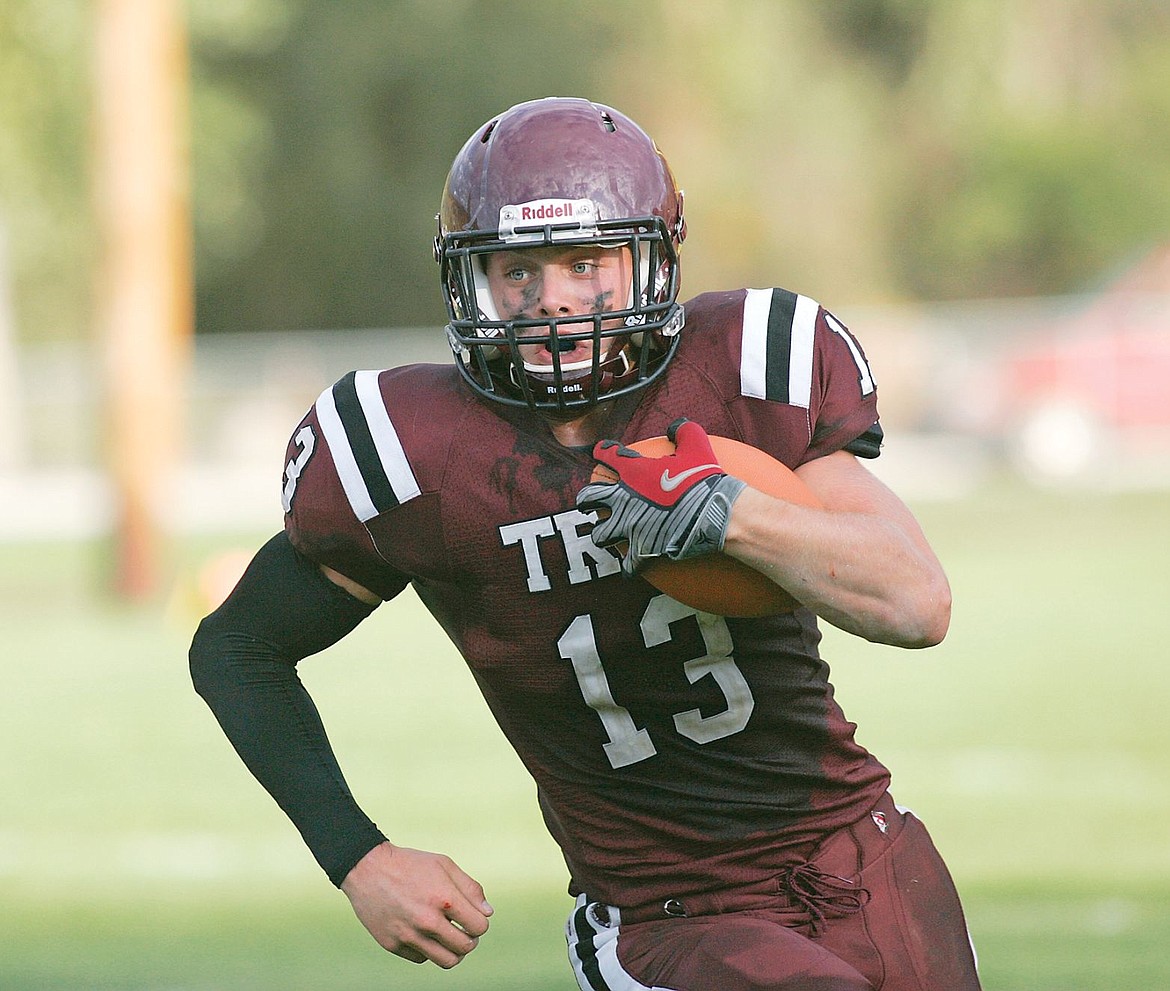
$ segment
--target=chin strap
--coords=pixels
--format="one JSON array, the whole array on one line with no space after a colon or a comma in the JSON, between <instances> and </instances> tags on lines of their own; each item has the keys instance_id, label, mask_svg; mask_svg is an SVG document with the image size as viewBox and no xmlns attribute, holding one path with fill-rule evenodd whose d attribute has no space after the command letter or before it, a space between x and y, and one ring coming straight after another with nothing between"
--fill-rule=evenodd
<instances>
[{"instance_id":1,"label":"chin strap","mask_svg":"<svg viewBox=\"0 0 1170 991\"><path fill-rule=\"evenodd\" d=\"M608 391L635 372L636 368L629 355L630 346L628 342L600 362L598 368L600 378L599 399L603 399ZM552 364L543 372L531 371L525 364L524 373L528 390L540 401L555 401L556 389L552 378L554 374ZM521 373L514 362L510 361L505 354L504 359L507 363L507 382L521 397L525 397L525 389L519 378ZM562 385L570 385L580 382L591 382L592 363L587 367L578 370L579 374L562 375ZM587 386L583 391L583 398L587 398L593 390ZM620 366L620 370L611 372L609 367L616 364ZM547 376L547 380L533 378L538 374ZM568 399L575 398L569 394Z\"/></svg>"}]
</instances>

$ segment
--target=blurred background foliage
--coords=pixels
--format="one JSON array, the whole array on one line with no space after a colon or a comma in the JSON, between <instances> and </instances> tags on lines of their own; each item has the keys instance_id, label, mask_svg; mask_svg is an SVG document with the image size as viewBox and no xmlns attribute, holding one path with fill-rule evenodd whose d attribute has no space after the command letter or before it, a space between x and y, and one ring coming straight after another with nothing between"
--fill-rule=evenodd
<instances>
[{"instance_id":1,"label":"blurred background foliage","mask_svg":"<svg viewBox=\"0 0 1170 991\"><path fill-rule=\"evenodd\" d=\"M1170 4L1151 0L757 0L686 4L663 0L612 0L583 9L565 0L220 0L189 3L191 176L198 332L434 325L443 321L429 241L446 169L464 139L490 115L520 100L546 95L584 94L630 113L658 140L687 192L691 237L685 249L685 292L753 284L784 284L834 304L1061 294L1081 291L1167 237L1170 221ZM18 336L23 340L75 339L90 334L96 239L91 202L92 0L6 0L0 7L0 233L7 245Z\"/></svg>"}]
</instances>

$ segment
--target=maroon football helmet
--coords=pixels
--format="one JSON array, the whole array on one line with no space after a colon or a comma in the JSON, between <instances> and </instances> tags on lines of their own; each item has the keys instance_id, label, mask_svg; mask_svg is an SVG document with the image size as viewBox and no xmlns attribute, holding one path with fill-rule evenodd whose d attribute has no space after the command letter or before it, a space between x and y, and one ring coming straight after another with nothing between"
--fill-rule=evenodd
<instances>
[{"instance_id":1,"label":"maroon football helmet","mask_svg":"<svg viewBox=\"0 0 1170 991\"><path fill-rule=\"evenodd\" d=\"M575 98L548 98L516 105L477 129L454 160L443 193L435 248L449 319L447 333L463 378L480 395L509 405L526 406L555 416L574 417L593 404L646 386L662 372L676 350L685 315L677 299L679 287L678 251L685 234L682 196L669 167L652 140L631 119L608 107ZM565 317L502 319L486 284L485 261L489 253L523 247L586 245L627 248L634 263L629 294L622 309ZM517 344L543 343L552 357L550 365L526 366ZM585 338L593 341L591 360L562 363L560 356Z\"/></svg>"}]
</instances>

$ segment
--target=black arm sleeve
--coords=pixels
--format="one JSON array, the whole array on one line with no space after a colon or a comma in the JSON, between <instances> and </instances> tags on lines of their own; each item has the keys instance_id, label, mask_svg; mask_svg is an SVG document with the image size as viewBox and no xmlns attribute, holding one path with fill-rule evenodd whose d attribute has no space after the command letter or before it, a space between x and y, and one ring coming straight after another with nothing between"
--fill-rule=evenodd
<instances>
[{"instance_id":1,"label":"black arm sleeve","mask_svg":"<svg viewBox=\"0 0 1170 991\"><path fill-rule=\"evenodd\" d=\"M316 707L297 675L296 662L341 640L374 610L327 579L315 564L298 554L282 532L262 546L229 598L198 626L188 656L195 690L207 702L239 756L292 821L332 883L339 886L355 863L386 838L358 807L338 765Z\"/></svg>"}]
</instances>

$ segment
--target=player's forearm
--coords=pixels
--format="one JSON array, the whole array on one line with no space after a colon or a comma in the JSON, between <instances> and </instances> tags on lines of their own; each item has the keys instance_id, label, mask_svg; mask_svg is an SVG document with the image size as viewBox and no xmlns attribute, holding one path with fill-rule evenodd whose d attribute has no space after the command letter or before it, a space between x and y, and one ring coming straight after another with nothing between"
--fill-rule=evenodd
<instances>
[{"instance_id":1,"label":"player's forearm","mask_svg":"<svg viewBox=\"0 0 1170 991\"><path fill-rule=\"evenodd\" d=\"M384 837L356 804L337 763L314 704L298 678L295 665L300 658L328 646L354 627L370 610L327 581L312 564L297 557L282 536L265 545L229 600L200 624L189 654L192 680L245 764L291 819L330 878L338 885L355 863Z\"/></svg>"},{"instance_id":2,"label":"player's forearm","mask_svg":"<svg viewBox=\"0 0 1170 991\"><path fill-rule=\"evenodd\" d=\"M950 592L946 577L930 549L894 521L881 515L852 511L814 509L791 505L748 488L736 502L726 537L725 552L761 571L834 626L869 640L905 647L934 646L945 636L950 617Z\"/></svg>"},{"instance_id":3,"label":"player's forearm","mask_svg":"<svg viewBox=\"0 0 1170 991\"><path fill-rule=\"evenodd\" d=\"M193 682L244 764L289 817L324 870L337 885L354 863L384 837L358 806L344 780L315 707L290 664L271 656L270 647L244 636L201 632L194 640L190 654Z\"/></svg>"}]
</instances>

